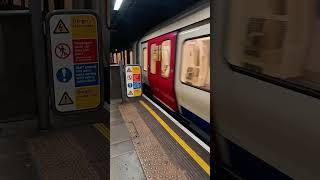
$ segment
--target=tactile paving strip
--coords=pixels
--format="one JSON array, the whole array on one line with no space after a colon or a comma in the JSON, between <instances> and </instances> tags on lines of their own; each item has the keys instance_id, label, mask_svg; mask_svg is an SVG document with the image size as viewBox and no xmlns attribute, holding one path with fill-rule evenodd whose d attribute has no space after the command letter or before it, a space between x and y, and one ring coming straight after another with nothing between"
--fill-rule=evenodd
<instances>
[{"instance_id":1,"label":"tactile paving strip","mask_svg":"<svg viewBox=\"0 0 320 180\"><path fill-rule=\"evenodd\" d=\"M186 173L188 177L194 180L198 180L210 179L210 177L199 165L195 160L191 158L190 154L189 154L179 145L177 145L177 141L173 140L172 136L158 123L154 116L150 114L150 112L138 101L131 104L135 106L138 112L143 119L145 123L150 129L163 147L172 160L179 164L183 169L187 169ZM210 154L207 152L190 137L186 134L172 122L154 106L146 101L142 101L150 106L153 110L163 121L167 123L167 125L173 129L175 133L189 145L206 163L210 164Z\"/></svg>"},{"instance_id":2,"label":"tactile paving strip","mask_svg":"<svg viewBox=\"0 0 320 180\"><path fill-rule=\"evenodd\" d=\"M181 180L190 179L186 175L185 170L181 168L178 164L172 161L159 142L140 116L135 107L131 104L124 104L119 106L119 109L124 120L126 124L134 144L135 149L137 153L147 179L177 179Z\"/></svg>"},{"instance_id":3,"label":"tactile paving strip","mask_svg":"<svg viewBox=\"0 0 320 180\"><path fill-rule=\"evenodd\" d=\"M56 180L60 179L77 180L81 179L88 180L97 180L101 179L101 178L86 156L86 151L79 145L71 132L67 131L65 132L61 132L51 133L41 136L34 138L30 141L32 155L35 162L39 170L40 179L45 180Z\"/></svg>"}]
</instances>

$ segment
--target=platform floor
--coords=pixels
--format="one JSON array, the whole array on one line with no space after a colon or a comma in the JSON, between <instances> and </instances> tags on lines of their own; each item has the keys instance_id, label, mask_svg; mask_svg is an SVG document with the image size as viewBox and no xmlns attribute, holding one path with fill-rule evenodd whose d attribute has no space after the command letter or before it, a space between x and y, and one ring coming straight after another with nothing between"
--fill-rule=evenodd
<instances>
[{"instance_id":1,"label":"platform floor","mask_svg":"<svg viewBox=\"0 0 320 180\"><path fill-rule=\"evenodd\" d=\"M109 164L110 160L109 153L110 148L108 140L104 135L105 133L101 133L99 128L104 128L104 131L107 131L106 125L102 123L98 123L94 124L89 124L84 126L69 128L62 130L47 133L36 136L29 140L30 150L33 161L41 180L49 180L66 179L70 180L89 179L109 179L109 170L110 166Z\"/></svg>"},{"instance_id":2,"label":"platform floor","mask_svg":"<svg viewBox=\"0 0 320 180\"><path fill-rule=\"evenodd\" d=\"M177 179L181 180L186 179L198 180L210 179L210 169L209 164L210 154L193 139L183 131L158 109L154 106L146 99L142 97L126 103L112 105L110 108L111 120L110 126L111 132L111 179Z\"/></svg>"},{"instance_id":3,"label":"platform floor","mask_svg":"<svg viewBox=\"0 0 320 180\"><path fill-rule=\"evenodd\" d=\"M0 179L7 180L15 179L46 180L68 179L69 180L103 180L107 179L116 180L137 179L135 180L154 179L177 179L182 180L186 179L197 180L210 179L210 171L209 162L210 154L193 139L189 136L146 99L142 97L141 98L133 99L126 103L116 103L105 109L110 109L110 122L103 119L100 122L90 123L64 128L52 129L48 132L40 133L35 129L37 123L31 123L28 133L24 133L18 136L12 132L23 132L6 126L1 134L0 139ZM18 126L26 130L26 124L22 124Z\"/></svg>"}]
</instances>

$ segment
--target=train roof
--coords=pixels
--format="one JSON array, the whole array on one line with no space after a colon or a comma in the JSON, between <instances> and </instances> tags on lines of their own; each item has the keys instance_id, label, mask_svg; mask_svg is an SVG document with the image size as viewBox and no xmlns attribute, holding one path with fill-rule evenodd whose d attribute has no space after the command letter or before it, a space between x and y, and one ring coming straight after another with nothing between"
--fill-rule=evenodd
<instances>
[{"instance_id":1,"label":"train roof","mask_svg":"<svg viewBox=\"0 0 320 180\"><path fill-rule=\"evenodd\" d=\"M147 33L145 33L147 34L138 41L141 43L167 33L178 30L185 27L193 24L203 20L211 18L210 17L210 2L207 0L203 0L205 1L200 1L199 3L177 15L165 22L160 24Z\"/></svg>"}]
</instances>

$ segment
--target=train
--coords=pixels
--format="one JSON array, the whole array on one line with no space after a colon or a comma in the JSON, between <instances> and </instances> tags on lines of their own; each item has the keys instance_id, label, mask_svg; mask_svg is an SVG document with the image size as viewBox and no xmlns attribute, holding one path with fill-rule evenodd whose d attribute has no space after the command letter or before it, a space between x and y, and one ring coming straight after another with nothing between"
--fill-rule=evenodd
<instances>
[{"instance_id":1,"label":"train","mask_svg":"<svg viewBox=\"0 0 320 180\"><path fill-rule=\"evenodd\" d=\"M214 40L212 44L212 80L214 84L214 98L212 98L216 138L216 150L220 152L220 161L233 172L243 179L304 179L320 179L319 163L320 159L319 129L320 123L320 90L320 65L319 61L320 33L319 1L255 0L228 1L224 0L215 0L213 5L214 19L213 27Z\"/></svg>"},{"instance_id":2,"label":"train","mask_svg":"<svg viewBox=\"0 0 320 180\"><path fill-rule=\"evenodd\" d=\"M241 179L320 179L320 172L318 167L320 146L318 142L320 135L319 131L320 107L320 86L319 39L320 5L313 1L262 0L256 1L248 0L238 1L215 0L212 6L213 13L210 24L210 5L196 8L174 18L170 21L159 26L138 41L134 47L138 62L143 68L143 82L145 89L150 89L152 96L171 110L194 122L205 131L210 132L214 149L213 161L221 166L228 172ZM210 130L210 122L214 128ZM215 39L210 43L210 38Z\"/></svg>"},{"instance_id":3,"label":"train","mask_svg":"<svg viewBox=\"0 0 320 180\"><path fill-rule=\"evenodd\" d=\"M192 123L196 127L194 132L198 132L208 144L209 143L210 131L210 11L209 0L198 4L172 18L156 27L137 41L132 48L137 60L136 63L140 64L142 68L142 80L144 92L149 92L155 100L159 102L170 111L175 113Z\"/></svg>"}]
</instances>

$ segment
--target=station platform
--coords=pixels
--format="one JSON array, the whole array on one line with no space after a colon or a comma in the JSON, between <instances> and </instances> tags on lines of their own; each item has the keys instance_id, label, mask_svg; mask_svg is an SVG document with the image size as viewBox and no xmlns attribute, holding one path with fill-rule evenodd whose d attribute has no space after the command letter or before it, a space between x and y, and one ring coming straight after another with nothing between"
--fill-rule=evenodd
<instances>
[{"instance_id":1,"label":"station platform","mask_svg":"<svg viewBox=\"0 0 320 180\"><path fill-rule=\"evenodd\" d=\"M148 98L145 96L140 98L132 99L128 102L115 104L111 105L110 110L111 119L110 120L111 137L110 141L111 155L111 179L188 179L197 180L210 179L210 153L209 147L202 143L187 130L183 127Z\"/></svg>"},{"instance_id":2,"label":"station platform","mask_svg":"<svg viewBox=\"0 0 320 180\"><path fill-rule=\"evenodd\" d=\"M44 132L38 132L36 121L17 122L16 124L8 125L2 128L0 139L0 179L3 180L56 180L60 179L77 180L102 180L109 179L110 159L109 155L110 151L110 147L109 138L110 140L109 125L107 119L99 119L98 121L61 128L52 128L48 131Z\"/></svg>"},{"instance_id":3,"label":"station platform","mask_svg":"<svg viewBox=\"0 0 320 180\"><path fill-rule=\"evenodd\" d=\"M53 129L47 132L38 133L32 127L28 135L24 134L19 137L15 135L10 138L10 131L3 133L4 138L0 137L0 144L2 148L0 150L0 179L53 180L59 179L78 180L84 179L89 180L109 179L114 180L137 179L177 179L182 180L187 179L198 180L210 179L210 153L206 146L202 144L180 125L173 121L169 115L146 98L145 97L136 98L124 103L119 103L113 104L105 109L110 110L110 121L101 118L102 121L63 128Z\"/></svg>"}]
</instances>

